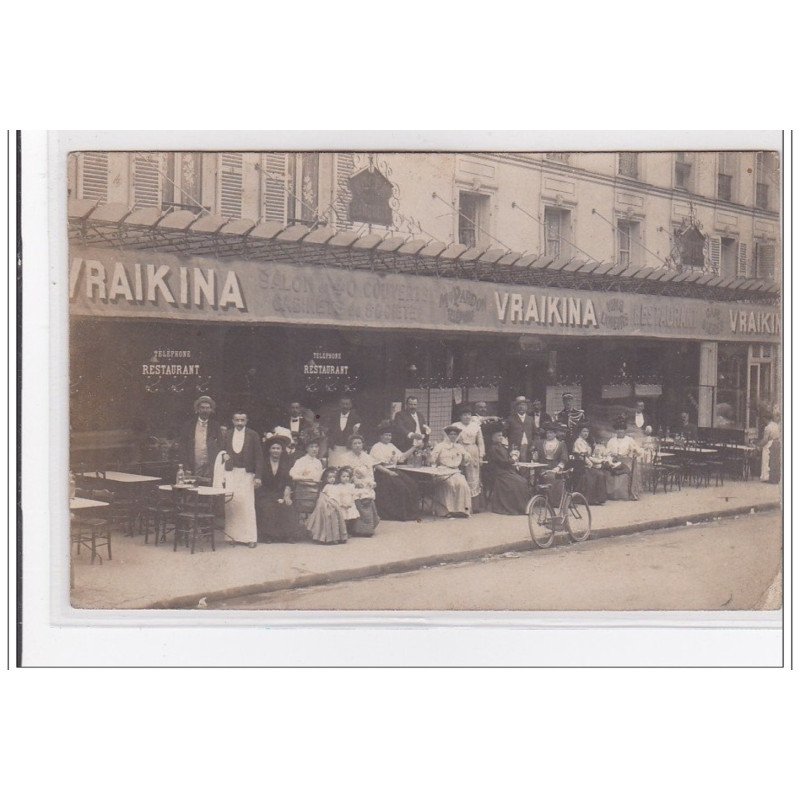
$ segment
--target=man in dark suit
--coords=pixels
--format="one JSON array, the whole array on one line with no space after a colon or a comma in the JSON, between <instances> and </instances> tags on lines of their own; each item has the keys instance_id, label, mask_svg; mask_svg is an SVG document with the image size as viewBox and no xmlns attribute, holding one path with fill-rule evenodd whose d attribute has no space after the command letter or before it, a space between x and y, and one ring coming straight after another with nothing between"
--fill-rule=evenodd
<instances>
[{"instance_id":1,"label":"man in dark suit","mask_svg":"<svg viewBox=\"0 0 800 800\"><path fill-rule=\"evenodd\" d=\"M328 466L338 467L343 465L349 439L352 434L360 432L361 420L357 412L353 409L351 399L343 396L339 401L338 413L331 414L326 423L327 430Z\"/></svg>"},{"instance_id":2,"label":"man in dark suit","mask_svg":"<svg viewBox=\"0 0 800 800\"><path fill-rule=\"evenodd\" d=\"M295 401L290 404L288 420L284 418L277 423L277 426L284 427L290 432L296 448L304 450L301 443L302 441L301 434L309 424L304 416L304 410L299 402Z\"/></svg>"},{"instance_id":3,"label":"man in dark suit","mask_svg":"<svg viewBox=\"0 0 800 800\"><path fill-rule=\"evenodd\" d=\"M528 462L531 449L534 445L538 434L535 427L533 418L528 412L529 405L526 397L520 396L514 399L513 412L506 420L506 428L509 445L509 450L519 450L519 461Z\"/></svg>"},{"instance_id":4,"label":"man in dark suit","mask_svg":"<svg viewBox=\"0 0 800 800\"><path fill-rule=\"evenodd\" d=\"M575 440L579 436L580 428L588 424L588 420L584 410L574 406L574 395L570 392L566 392L562 394L563 407L554 420L565 426L564 435L564 440L567 444L568 452L572 452L572 448Z\"/></svg>"},{"instance_id":5,"label":"man in dark suit","mask_svg":"<svg viewBox=\"0 0 800 800\"><path fill-rule=\"evenodd\" d=\"M418 397L411 396L406 399L405 408L397 413L394 418L394 433L393 440L404 453L413 443L414 434L422 435L426 444L431 431L424 415L418 409Z\"/></svg>"},{"instance_id":6,"label":"man in dark suit","mask_svg":"<svg viewBox=\"0 0 800 800\"><path fill-rule=\"evenodd\" d=\"M534 399L531 404L530 415L533 419L535 435L538 438L544 438L545 426L552 422L550 415L542 411L542 403L539 399Z\"/></svg>"},{"instance_id":7,"label":"man in dark suit","mask_svg":"<svg viewBox=\"0 0 800 800\"><path fill-rule=\"evenodd\" d=\"M211 481L214 463L222 444L222 430L213 418L215 404L212 398L208 396L202 396L194 402L195 419L185 425L180 434L179 445L180 461L186 470L205 481Z\"/></svg>"},{"instance_id":8,"label":"man in dark suit","mask_svg":"<svg viewBox=\"0 0 800 800\"><path fill-rule=\"evenodd\" d=\"M688 412L685 411L680 413L679 423L674 433L674 437L681 437L690 442L698 442L698 429L696 424L690 422L690 417Z\"/></svg>"},{"instance_id":9,"label":"man in dark suit","mask_svg":"<svg viewBox=\"0 0 800 800\"><path fill-rule=\"evenodd\" d=\"M645 410L645 404L643 400L637 401L632 420L633 427L642 434L647 426L652 426L652 421Z\"/></svg>"}]
</instances>

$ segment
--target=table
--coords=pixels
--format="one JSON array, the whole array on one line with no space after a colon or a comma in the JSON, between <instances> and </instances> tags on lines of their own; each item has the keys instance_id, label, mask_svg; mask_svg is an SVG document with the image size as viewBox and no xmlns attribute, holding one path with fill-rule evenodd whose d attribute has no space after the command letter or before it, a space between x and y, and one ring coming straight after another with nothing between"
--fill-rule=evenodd
<instances>
[{"instance_id":1,"label":"table","mask_svg":"<svg viewBox=\"0 0 800 800\"><path fill-rule=\"evenodd\" d=\"M196 492L199 496L220 496L233 495L233 491L222 488L203 486L193 486L187 485L180 488ZM158 485L158 489L162 491L173 491L173 486L169 484Z\"/></svg>"},{"instance_id":2,"label":"table","mask_svg":"<svg viewBox=\"0 0 800 800\"><path fill-rule=\"evenodd\" d=\"M81 477L92 478L98 480L103 480L116 483L125 484L141 484L161 481L162 477L142 475L113 471L98 472L88 472L80 473Z\"/></svg>"},{"instance_id":3,"label":"table","mask_svg":"<svg viewBox=\"0 0 800 800\"><path fill-rule=\"evenodd\" d=\"M98 482L110 489L109 484L113 484L113 490L123 501L117 505L121 513L127 513L125 524L128 536L133 536L136 525L140 517L138 507L141 503L142 493L147 486L162 481L161 477L114 471L91 471L80 473L79 477Z\"/></svg>"},{"instance_id":4,"label":"table","mask_svg":"<svg viewBox=\"0 0 800 800\"><path fill-rule=\"evenodd\" d=\"M424 480L420 480L421 511L423 509L426 499L430 501L432 514L437 503L434 491L434 485L437 479L444 479L460 471L458 469L439 466L429 466L417 467L399 464L392 469L405 472L415 475L421 476Z\"/></svg>"},{"instance_id":5,"label":"table","mask_svg":"<svg viewBox=\"0 0 800 800\"><path fill-rule=\"evenodd\" d=\"M70 498L69 503L70 511L77 511L91 508L106 507L110 504L108 502L78 497Z\"/></svg>"}]
</instances>

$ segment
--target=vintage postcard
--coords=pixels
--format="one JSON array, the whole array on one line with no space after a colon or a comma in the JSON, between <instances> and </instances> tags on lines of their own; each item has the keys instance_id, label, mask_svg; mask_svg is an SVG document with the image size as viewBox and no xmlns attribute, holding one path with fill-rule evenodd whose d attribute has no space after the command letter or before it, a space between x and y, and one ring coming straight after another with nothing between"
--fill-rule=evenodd
<instances>
[{"instance_id":1,"label":"vintage postcard","mask_svg":"<svg viewBox=\"0 0 800 800\"><path fill-rule=\"evenodd\" d=\"M69 153L68 176L70 560L71 605L83 609L192 609L554 611L773 610L782 607L782 449L781 158L774 151L470 152L143 152L94 150Z\"/></svg>"}]
</instances>

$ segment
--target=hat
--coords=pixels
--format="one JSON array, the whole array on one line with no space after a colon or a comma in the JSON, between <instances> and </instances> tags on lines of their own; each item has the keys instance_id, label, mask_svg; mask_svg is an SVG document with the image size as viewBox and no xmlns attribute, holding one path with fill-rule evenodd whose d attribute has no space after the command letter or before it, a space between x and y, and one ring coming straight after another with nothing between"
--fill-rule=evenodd
<instances>
[{"instance_id":1,"label":"hat","mask_svg":"<svg viewBox=\"0 0 800 800\"><path fill-rule=\"evenodd\" d=\"M513 404L515 405L522 402L528 403L529 401L527 397L523 396L518 396L513 400Z\"/></svg>"},{"instance_id":2,"label":"hat","mask_svg":"<svg viewBox=\"0 0 800 800\"><path fill-rule=\"evenodd\" d=\"M463 413L472 413L472 409L470 403L461 403L456 406L455 411L456 416L460 417Z\"/></svg>"},{"instance_id":3,"label":"hat","mask_svg":"<svg viewBox=\"0 0 800 800\"><path fill-rule=\"evenodd\" d=\"M627 430L627 421L625 416L621 415L616 417L613 424L614 430Z\"/></svg>"},{"instance_id":4,"label":"hat","mask_svg":"<svg viewBox=\"0 0 800 800\"><path fill-rule=\"evenodd\" d=\"M377 425L377 431L379 436L388 433L394 433L394 424L390 421L386 420Z\"/></svg>"},{"instance_id":5,"label":"hat","mask_svg":"<svg viewBox=\"0 0 800 800\"><path fill-rule=\"evenodd\" d=\"M566 426L559 422L555 421L552 421L545 424L544 429L547 431L552 431L559 432L566 431Z\"/></svg>"},{"instance_id":6,"label":"hat","mask_svg":"<svg viewBox=\"0 0 800 800\"><path fill-rule=\"evenodd\" d=\"M269 447L277 443L283 446L284 448L288 446L292 443L292 438L283 435L279 433L270 432L265 435L265 444Z\"/></svg>"},{"instance_id":7,"label":"hat","mask_svg":"<svg viewBox=\"0 0 800 800\"><path fill-rule=\"evenodd\" d=\"M201 403L207 403L211 405L212 412L215 412L216 405L212 398L208 396L204 395L195 400L193 408L195 412L197 412Z\"/></svg>"},{"instance_id":8,"label":"hat","mask_svg":"<svg viewBox=\"0 0 800 800\"><path fill-rule=\"evenodd\" d=\"M542 401L538 399L533 399L530 403L534 406L539 406L539 408L542 404Z\"/></svg>"},{"instance_id":9,"label":"hat","mask_svg":"<svg viewBox=\"0 0 800 800\"><path fill-rule=\"evenodd\" d=\"M454 431L458 433L462 432L461 431L461 428L456 425L452 424L445 427L444 430L445 433L449 433Z\"/></svg>"},{"instance_id":10,"label":"hat","mask_svg":"<svg viewBox=\"0 0 800 800\"><path fill-rule=\"evenodd\" d=\"M574 399L574 394L571 392L566 392L562 393L562 399Z\"/></svg>"},{"instance_id":11,"label":"hat","mask_svg":"<svg viewBox=\"0 0 800 800\"><path fill-rule=\"evenodd\" d=\"M482 431L483 435L489 439L497 433L504 433L506 428L502 421L497 420L484 424Z\"/></svg>"}]
</instances>

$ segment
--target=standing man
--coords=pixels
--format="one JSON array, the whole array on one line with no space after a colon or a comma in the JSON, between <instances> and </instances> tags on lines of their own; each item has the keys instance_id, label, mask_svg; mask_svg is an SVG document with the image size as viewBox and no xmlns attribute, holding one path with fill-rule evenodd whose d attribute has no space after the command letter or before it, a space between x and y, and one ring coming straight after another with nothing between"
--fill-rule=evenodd
<instances>
[{"instance_id":1,"label":"standing man","mask_svg":"<svg viewBox=\"0 0 800 800\"><path fill-rule=\"evenodd\" d=\"M350 436L360 431L361 421L357 412L353 410L351 398L345 396L340 399L338 413L332 415L327 424L328 462L328 467L339 467L344 465L347 460L346 455L348 451L347 444Z\"/></svg>"},{"instance_id":2,"label":"standing man","mask_svg":"<svg viewBox=\"0 0 800 800\"><path fill-rule=\"evenodd\" d=\"M636 402L633 420L634 428L643 436L646 426L652 426L652 423L649 417L645 412L645 405L644 401L640 400Z\"/></svg>"},{"instance_id":3,"label":"standing man","mask_svg":"<svg viewBox=\"0 0 800 800\"><path fill-rule=\"evenodd\" d=\"M534 424L533 418L528 412L529 407L527 397L519 396L513 401L513 412L506 421L507 435L510 450L519 450L519 460L525 462L529 461L530 450L535 441L537 433Z\"/></svg>"},{"instance_id":4,"label":"standing man","mask_svg":"<svg viewBox=\"0 0 800 800\"><path fill-rule=\"evenodd\" d=\"M588 422L584 409L574 408L574 395L568 391L562 394L563 407L555 419L566 427L565 439L568 448L568 452L572 452L572 447L581 427L587 426Z\"/></svg>"},{"instance_id":5,"label":"standing man","mask_svg":"<svg viewBox=\"0 0 800 800\"><path fill-rule=\"evenodd\" d=\"M248 415L240 410L232 415L233 429L226 433L223 460L225 464L225 481L227 490L233 492L233 497L226 507L225 531L227 536L235 542L254 548L257 542L257 529L255 503L255 490L261 488L264 463L260 437L255 431L247 427Z\"/></svg>"},{"instance_id":6,"label":"standing man","mask_svg":"<svg viewBox=\"0 0 800 800\"><path fill-rule=\"evenodd\" d=\"M675 437L682 437L689 442L694 442L698 441L698 430L697 425L691 422L689 413L685 411L680 413L678 426L674 433Z\"/></svg>"},{"instance_id":7,"label":"standing man","mask_svg":"<svg viewBox=\"0 0 800 800\"><path fill-rule=\"evenodd\" d=\"M210 396L201 396L194 403L195 419L186 425L181 432L180 441L180 459L186 470L206 482L211 481L214 462L221 447L223 438L221 429L212 416L215 410L215 403Z\"/></svg>"},{"instance_id":8,"label":"standing man","mask_svg":"<svg viewBox=\"0 0 800 800\"><path fill-rule=\"evenodd\" d=\"M533 399L532 406L530 414L533 420L536 438L543 438L545 426L553 421L551 418L546 412L542 412L542 402L537 399Z\"/></svg>"},{"instance_id":9,"label":"standing man","mask_svg":"<svg viewBox=\"0 0 800 800\"><path fill-rule=\"evenodd\" d=\"M397 446L404 452L412 445L415 434L423 436L423 440L426 444L431 431L424 416L418 409L418 398L410 395L406 400L405 408L397 413L394 418L395 436Z\"/></svg>"}]
</instances>

